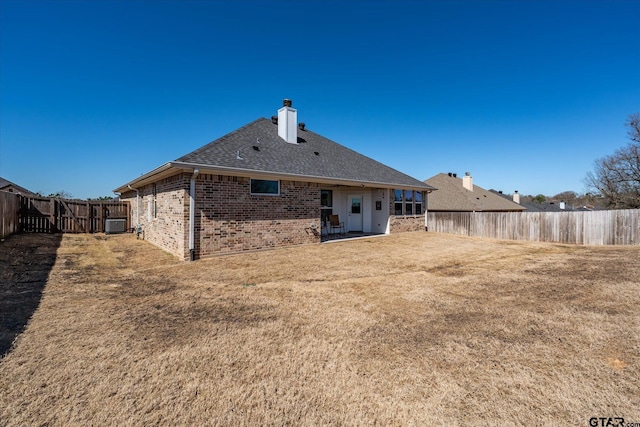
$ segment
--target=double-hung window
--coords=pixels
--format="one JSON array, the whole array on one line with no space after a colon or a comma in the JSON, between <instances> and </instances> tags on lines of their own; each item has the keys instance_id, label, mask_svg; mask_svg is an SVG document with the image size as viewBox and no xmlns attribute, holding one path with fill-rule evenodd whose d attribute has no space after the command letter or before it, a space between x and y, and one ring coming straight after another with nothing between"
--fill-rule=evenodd
<instances>
[{"instance_id":1,"label":"double-hung window","mask_svg":"<svg viewBox=\"0 0 640 427\"><path fill-rule=\"evenodd\" d=\"M416 215L420 215L423 213L422 206L423 193L420 191L416 191L415 194L415 213Z\"/></svg>"},{"instance_id":2,"label":"double-hung window","mask_svg":"<svg viewBox=\"0 0 640 427\"><path fill-rule=\"evenodd\" d=\"M402 215L403 213L403 190L394 190L394 214L397 215Z\"/></svg>"},{"instance_id":3,"label":"double-hung window","mask_svg":"<svg viewBox=\"0 0 640 427\"><path fill-rule=\"evenodd\" d=\"M157 185L155 182L152 186L153 204L153 218L157 218Z\"/></svg>"},{"instance_id":4,"label":"double-hung window","mask_svg":"<svg viewBox=\"0 0 640 427\"><path fill-rule=\"evenodd\" d=\"M422 215L423 210L422 207L423 195L421 191L405 190L394 190L394 215Z\"/></svg>"},{"instance_id":5,"label":"double-hung window","mask_svg":"<svg viewBox=\"0 0 640 427\"><path fill-rule=\"evenodd\" d=\"M415 193L411 190L406 190L404 191L405 211L405 215L413 215L413 193Z\"/></svg>"}]
</instances>

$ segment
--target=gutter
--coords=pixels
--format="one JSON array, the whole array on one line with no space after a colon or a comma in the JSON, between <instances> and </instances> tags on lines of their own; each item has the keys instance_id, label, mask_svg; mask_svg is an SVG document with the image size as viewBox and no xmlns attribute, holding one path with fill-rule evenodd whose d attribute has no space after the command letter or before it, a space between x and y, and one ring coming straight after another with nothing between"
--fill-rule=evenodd
<instances>
[{"instance_id":1,"label":"gutter","mask_svg":"<svg viewBox=\"0 0 640 427\"><path fill-rule=\"evenodd\" d=\"M137 191L136 192L136 233L138 233L138 236L141 231L140 218L140 204L139 191L138 189L134 189L131 185L127 185L128 189Z\"/></svg>"},{"instance_id":2,"label":"gutter","mask_svg":"<svg viewBox=\"0 0 640 427\"><path fill-rule=\"evenodd\" d=\"M308 175L271 171L265 171L250 169L225 166L214 166L205 164L171 161L141 176L119 188L113 191L120 192L129 185L145 185L166 176L170 176L180 171L187 173L198 170L204 173L223 174L232 176L259 177L263 177L266 179L286 179L294 181L307 181L330 185L343 185L357 187L380 188L397 188L427 191L431 191L435 189L428 184L415 180L416 184L400 183L388 183L376 181L362 181L346 178L339 178L322 176Z\"/></svg>"},{"instance_id":3,"label":"gutter","mask_svg":"<svg viewBox=\"0 0 640 427\"><path fill-rule=\"evenodd\" d=\"M195 180L199 173L199 169L193 169L193 174L190 181L190 196L189 219L189 245L190 261L195 261L195 195L196 187Z\"/></svg>"}]
</instances>

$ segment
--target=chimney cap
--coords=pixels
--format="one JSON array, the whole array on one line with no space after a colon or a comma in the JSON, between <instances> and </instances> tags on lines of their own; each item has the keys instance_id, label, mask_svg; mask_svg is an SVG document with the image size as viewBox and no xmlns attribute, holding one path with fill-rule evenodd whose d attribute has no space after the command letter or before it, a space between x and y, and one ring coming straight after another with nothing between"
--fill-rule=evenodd
<instances>
[{"instance_id":1,"label":"chimney cap","mask_svg":"<svg viewBox=\"0 0 640 427\"><path fill-rule=\"evenodd\" d=\"M284 99L283 102L283 107L292 107L292 100L288 99Z\"/></svg>"}]
</instances>

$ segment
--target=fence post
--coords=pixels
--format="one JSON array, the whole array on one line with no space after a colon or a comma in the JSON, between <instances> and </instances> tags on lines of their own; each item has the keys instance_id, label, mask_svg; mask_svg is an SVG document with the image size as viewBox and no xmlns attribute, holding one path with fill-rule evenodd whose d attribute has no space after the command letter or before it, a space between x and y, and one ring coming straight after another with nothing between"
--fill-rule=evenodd
<instances>
[{"instance_id":1,"label":"fence post","mask_svg":"<svg viewBox=\"0 0 640 427\"><path fill-rule=\"evenodd\" d=\"M90 204L88 200L86 203L87 215L87 223L85 226L85 232L88 233L92 233L94 232L93 227L93 213Z\"/></svg>"}]
</instances>

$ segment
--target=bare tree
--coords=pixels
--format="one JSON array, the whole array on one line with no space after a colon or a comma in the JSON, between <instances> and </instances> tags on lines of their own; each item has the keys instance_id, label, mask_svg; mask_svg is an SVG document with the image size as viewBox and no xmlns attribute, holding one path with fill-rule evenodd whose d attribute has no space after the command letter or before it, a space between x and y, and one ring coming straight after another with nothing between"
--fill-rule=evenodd
<instances>
[{"instance_id":1,"label":"bare tree","mask_svg":"<svg viewBox=\"0 0 640 427\"><path fill-rule=\"evenodd\" d=\"M640 112L629 116L625 124L629 129L628 134L631 140L628 145L617 150L611 155L595 160L594 171L588 173L585 179L586 185L592 189L598 191L605 199L610 208L640 208Z\"/></svg>"},{"instance_id":2,"label":"bare tree","mask_svg":"<svg viewBox=\"0 0 640 427\"><path fill-rule=\"evenodd\" d=\"M73 198L72 194L64 190L57 191L59 192L49 194L47 197L56 198L69 199L73 199Z\"/></svg>"},{"instance_id":3,"label":"bare tree","mask_svg":"<svg viewBox=\"0 0 640 427\"><path fill-rule=\"evenodd\" d=\"M640 113L637 113L630 115L625 125L629 128L628 134L630 138L633 142L640 143Z\"/></svg>"}]
</instances>

